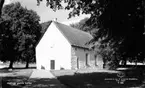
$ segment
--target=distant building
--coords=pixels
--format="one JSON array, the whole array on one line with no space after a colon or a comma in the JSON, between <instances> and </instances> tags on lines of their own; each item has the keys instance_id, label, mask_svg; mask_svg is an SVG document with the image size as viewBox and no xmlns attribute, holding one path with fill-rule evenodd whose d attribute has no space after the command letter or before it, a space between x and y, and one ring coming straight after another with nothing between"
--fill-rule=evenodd
<instances>
[{"instance_id":1,"label":"distant building","mask_svg":"<svg viewBox=\"0 0 145 88\"><path fill-rule=\"evenodd\" d=\"M42 26L44 33L42 37L38 43L36 47L36 59L37 69L44 69L49 70L53 69L57 70L64 69L81 69L91 67L97 67L102 68L103 66L103 62L102 60L97 58L94 53L89 47L86 43L92 39L93 38L90 34L77 29L75 29L69 26L53 21L49 21L49 22L42 23Z\"/></svg>"}]
</instances>

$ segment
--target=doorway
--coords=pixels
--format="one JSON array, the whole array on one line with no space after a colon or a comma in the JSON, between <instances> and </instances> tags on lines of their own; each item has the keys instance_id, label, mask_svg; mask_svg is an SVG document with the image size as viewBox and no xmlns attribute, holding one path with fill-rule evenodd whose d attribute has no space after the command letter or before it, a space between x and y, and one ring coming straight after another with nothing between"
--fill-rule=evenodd
<instances>
[{"instance_id":1,"label":"doorway","mask_svg":"<svg viewBox=\"0 0 145 88\"><path fill-rule=\"evenodd\" d=\"M55 69L55 60L50 60L50 69L53 70Z\"/></svg>"}]
</instances>

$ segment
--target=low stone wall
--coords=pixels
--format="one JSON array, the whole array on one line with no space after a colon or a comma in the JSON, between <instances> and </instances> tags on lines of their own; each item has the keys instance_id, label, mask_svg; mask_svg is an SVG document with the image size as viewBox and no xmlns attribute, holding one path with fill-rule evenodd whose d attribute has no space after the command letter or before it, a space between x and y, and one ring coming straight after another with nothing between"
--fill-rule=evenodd
<instances>
[{"instance_id":1,"label":"low stone wall","mask_svg":"<svg viewBox=\"0 0 145 88\"><path fill-rule=\"evenodd\" d=\"M77 66L77 56L75 54L75 50L74 52L73 48L71 48L71 69L74 70L78 69Z\"/></svg>"}]
</instances>

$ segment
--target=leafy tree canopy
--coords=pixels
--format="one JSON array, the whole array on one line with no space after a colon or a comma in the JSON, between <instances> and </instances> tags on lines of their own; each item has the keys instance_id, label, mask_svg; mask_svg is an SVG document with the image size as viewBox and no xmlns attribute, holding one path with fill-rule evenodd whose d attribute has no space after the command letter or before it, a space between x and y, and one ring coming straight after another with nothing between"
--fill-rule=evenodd
<instances>
[{"instance_id":1,"label":"leafy tree canopy","mask_svg":"<svg viewBox=\"0 0 145 88\"><path fill-rule=\"evenodd\" d=\"M89 31L89 27L88 27L85 25L87 21L89 18L85 18L81 20L80 21L80 22L72 24L70 24L70 26L75 28L78 29L82 30L83 31L87 31L85 32Z\"/></svg>"},{"instance_id":2,"label":"leafy tree canopy","mask_svg":"<svg viewBox=\"0 0 145 88\"><path fill-rule=\"evenodd\" d=\"M1 16L1 11L4 4L5 0L0 0L0 18Z\"/></svg>"},{"instance_id":3,"label":"leafy tree canopy","mask_svg":"<svg viewBox=\"0 0 145 88\"><path fill-rule=\"evenodd\" d=\"M22 57L28 57L24 55L29 55L29 51L30 51L34 50L36 43L38 40L40 34L41 28L40 24L39 23L40 18L37 14L37 13L31 10L29 10L21 6L22 5L18 2L16 3L14 3L4 6L3 11L2 9L1 23L0 25L2 29L0 31L0 40L2 41L1 44L2 45L1 48L2 48L1 50L2 56L1 60L5 61L9 61L11 62L11 66L9 67L12 67L12 63L17 60L20 59L22 59ZM32 55L34 55L33 53Z\"/></svg>"}]
</instances>

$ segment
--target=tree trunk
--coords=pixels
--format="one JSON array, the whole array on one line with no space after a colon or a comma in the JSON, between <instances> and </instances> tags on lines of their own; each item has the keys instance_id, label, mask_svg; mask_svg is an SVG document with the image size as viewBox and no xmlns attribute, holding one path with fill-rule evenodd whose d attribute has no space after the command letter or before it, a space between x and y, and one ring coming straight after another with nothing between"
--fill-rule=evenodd
<instances>
[{"instance_id":1,"label":"tree trunk","mask_svg":"<svg viewBox=\"0 0 145 88\"><path fill-rule=\"evenodd\" d=\"M27 58L26 63L26 67L24 68L28 68L29 66L29 58Z\"/></svg>"},{"instance_id":2,"label":"tree trunk","mask_svg":"<svg viewBox=\"0 0 145 88\"><path fill-rule=\"evenodd\" d=\"M13 68L13 64L14 62L15 61L11 60L9 66L9 68Z\"/></svg>"},{"instance_id":3,"label":"tree trunk","mask_svg":"<svg viewBox=\"0 0 145 88\"><path fill-rule=\"evenodd\" d=\"M0 19L1 17L2 10L5 0L0 0Z\"/></svg>"}]
</instances>

